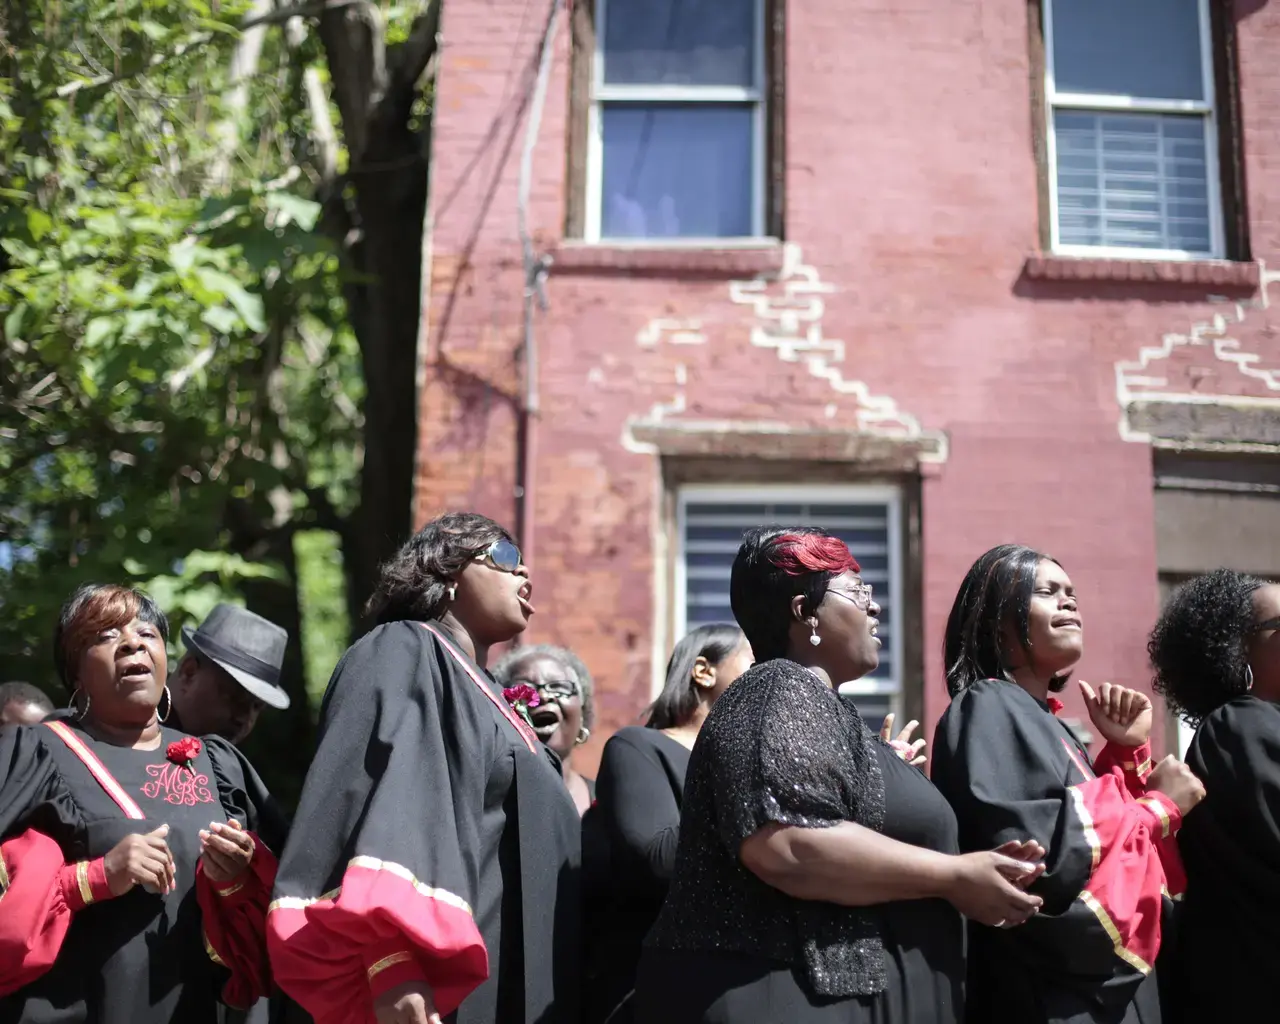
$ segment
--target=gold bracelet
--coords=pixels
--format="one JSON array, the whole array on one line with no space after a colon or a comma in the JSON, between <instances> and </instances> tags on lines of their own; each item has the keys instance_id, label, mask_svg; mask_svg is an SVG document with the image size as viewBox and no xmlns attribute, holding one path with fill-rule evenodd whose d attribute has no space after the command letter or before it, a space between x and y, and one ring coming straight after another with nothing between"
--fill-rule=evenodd
<instances>
[{"instance_id":1,"label":"gold bracelet","mask_svg":"<svg viewBox=\"0 0 1280 1024\"><path fill-rule=\"evenodd\" d=\"M80 894L85 905L91 905L95 900L89 880L88 873L89 866L88 862L82 860L76 864L76 877Z\"/></svg>"},{"instance_id":2,"label":"gold bracelet","mask_svg":"<svg viewBox=\"0 0 1280 1024\"><path fill-rule=\"evenodd\" d=\"M401 951L383 958L372 965L367 970L367 976L370 981L378 974L387 969L398 964L412 960L412 954L407 951Z\"/></svg>"}]
</instances>

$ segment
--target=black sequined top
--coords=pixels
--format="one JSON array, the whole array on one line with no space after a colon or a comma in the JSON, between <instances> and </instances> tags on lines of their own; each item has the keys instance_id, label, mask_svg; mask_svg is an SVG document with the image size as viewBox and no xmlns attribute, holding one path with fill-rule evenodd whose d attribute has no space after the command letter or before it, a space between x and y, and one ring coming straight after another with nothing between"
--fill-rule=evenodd
<instances>
[{"instance_id":1,"label":"black sequined top","mask_svg":"<svg viewBox=\"0 0 1280 1024\"><path fill-rule=\"evenodd\" d=\"M738 679L715 704L700 733L689 764L675 869L668 898L646 944L660 949L741 952L793 964L815 995L833 997L877 994L886 987L884 953L878 908L854 908L793 898L765 883L741 865L737 854L742 842L768 823L820 828L850 821L881 831L885 814L884 780L876 747L881 741L864 725L856 710L807 669L781 658L757 665Z\"/></svg>"}]
</instances>

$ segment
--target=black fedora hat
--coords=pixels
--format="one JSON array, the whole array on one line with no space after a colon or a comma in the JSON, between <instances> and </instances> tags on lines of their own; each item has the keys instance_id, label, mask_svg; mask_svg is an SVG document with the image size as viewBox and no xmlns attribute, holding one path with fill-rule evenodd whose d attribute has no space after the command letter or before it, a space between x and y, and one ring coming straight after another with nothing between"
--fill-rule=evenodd
<instances>
[{"instance_id":1,"label":"black fedora hat","mask_svg":"<svg viewBox=\"0 0 1280 1024\"><path fill-rule=\"evenodd\" d=\"M184 625L181 634L186 646L221 667L251 694L272 708L285 709L290 706L290 698L279 683L288 637L285 629L254 613L236 606L220 603L209 614L196 630Z\"/></svg>"}]
</instances>

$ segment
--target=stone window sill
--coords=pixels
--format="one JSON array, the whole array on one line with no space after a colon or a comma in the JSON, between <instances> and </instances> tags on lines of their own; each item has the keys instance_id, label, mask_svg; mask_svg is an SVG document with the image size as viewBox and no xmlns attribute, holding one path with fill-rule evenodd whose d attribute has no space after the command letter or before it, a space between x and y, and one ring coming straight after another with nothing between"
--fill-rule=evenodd
<instances>
[{"instance_id":1,"label":"stone window sill","mask_svg":"<svg viewBox=\"0 0 1280 1024\"><path fill-rule=\"evenodd\" d=\"M553 252L550 273L554 275L594 275L632 274L666 277L748 278L780 270L783 263L783 244L777 240L765 239L742 244L716 244L713 240L705 245L635 245L565 241Z\"/></svg>"},{"instance_id":2,"label":"stone window sill","mask_svg":"<svg viewBox=\"0 0 1280 1024\"><path fill-rule=\"evenodd\" d=\"M1260 265L1255 262L1238 262L1214 260L1137 260L1110 258L1070 257L1034 253L1025 260L1024 273L1027 278L1039 281L1129 283L1213 287L1238 292L1255 292L1260 286Z\"/></svg>"}]
</instances>

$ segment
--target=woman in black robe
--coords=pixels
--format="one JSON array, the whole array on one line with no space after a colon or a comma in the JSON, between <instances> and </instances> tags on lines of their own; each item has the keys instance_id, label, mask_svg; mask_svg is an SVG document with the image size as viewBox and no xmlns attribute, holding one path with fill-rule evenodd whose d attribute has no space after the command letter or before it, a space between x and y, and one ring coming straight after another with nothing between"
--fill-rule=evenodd
<instances>
[{"instance_id":1,"label":"woman in black robe","mask_svg":"<svg viewBox=\"0 0 1280 1024\"><path fill-rule=\"evenodd\" d=\"M0 1022L11 1024L214 1024L223 1016L218 1003L244 1009L271 990L263 927L282 831L260 780L234 747L216 737L197 739L162 726L170 702L165 684L167 621L149 597L123 587L84 586L64 605L55 637L55 661L72 697L73 714L47 724L0 730Z\"/></svg>"},{"instance_id":2,"label":"woman in black robe","mask_svg":"<svg viewBox=\"0 0 1280 1024\"><path fill-rule=\"evenodd\" d=\"M584 876L587 881L587 995L586 1024L623 1024L631 1019L629 1003L643 940L658 916L674 868L685 779L692 747L710 710L721 694L752 664L752 651L740 628L729 623L698 626L677 644L667 664L665 687L651 708L644 727L629 726L616 732L603 747L596 803L584 818Z\"/></svg>"},{"instance_id":3,"label":"woman in black robe","mask_svg":"<svg viewBox=\"0 0 1280 1024\"><path fill-rule=\"evenodd\" d=\"M668 897L642 953L636 984L635 1019L643 1024L809 1024L956 1024L962 1012L964 972L962 912L989 923L1018 924L1034 913L1041 901L1017 888L1037 877L1040 846L1013 842L1002 850L957 856L955 817L927 779L863 723L855 707L835 694L835 684L865 675L878 664L877 606L844 542L822 530L765 528L748 531L731 570L732 609L758 660L713 706L690 757L675 866Z\"/></svg>"},{"instance_id":4,"label":"woman in black robe","mask_svg":"<svg viewBox=\"0 0 1280 1024\"><path fill-rule=\"evenodd\" d=\"M1160 1022L1159 989L1153 972L1169 907L1166 888L1180 877L1173 833L1204 791L1183 764L1171 758L1153 767L1149 739L1153 709L1149 696L1104 682L1096 692L1085 682L1079 683L1092 723L1108 744L1095 760L1056 714L1064 707L1057 697L1083 653L1083 622L1071 580L1058 562L1021 545L1002 545L978 558L961 584L946 630L945 662L952 701L934 733L932 779L956 811L961 849L976 849L1030 834L1048 849L1045 874L1029 889L1044 898L1043 911L1015 933L970 922L968 1021L974 1024L1151 1024Z\"/></svg>"},{"instance_id":5,"label":"woman in black robe","mask_svg":"<svg viewBox=\"0 0 1280 1024\"><path fill-rule=\"evenodd\" d=\"M1239 1020L1273 1012L1277 954L1280 950L1280 587L1225 568L1188 582L1173 595L1150 636L1149 653L1156 673L1155 686L1175 712L1198 726L1186 757L1189 766L1204 783L1207 796L1187 817L1178 838L1187 878L1165 1010L1166 1023Z\"/></svg>"},{"instance_id":6,"label":"woman in black robe","mask_svg":"<svg viewBox=\"0 0 1280 1024\"><path fill-rule=\"evenodd\" d=\"M502 691L484 670L490 648L519 636L533 612L528 572L508 532L482 515L450 513L428 523L384 568L370 607L380 624L348 650L334 672L322 705L318 747L283 856L268 920L271 962L279 985L320 1023L426 1024L438 1017L461 1024L577 1024L581 921L578 894L580 819L563 783L557 757L536 738L527 721L527 694Z\"/></svg>"}]
</instances>

